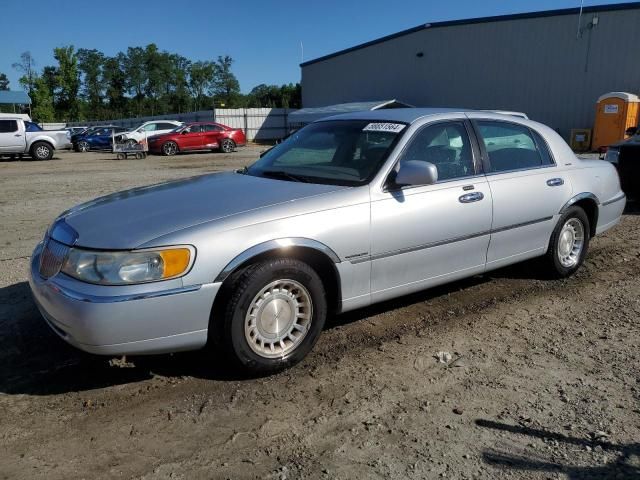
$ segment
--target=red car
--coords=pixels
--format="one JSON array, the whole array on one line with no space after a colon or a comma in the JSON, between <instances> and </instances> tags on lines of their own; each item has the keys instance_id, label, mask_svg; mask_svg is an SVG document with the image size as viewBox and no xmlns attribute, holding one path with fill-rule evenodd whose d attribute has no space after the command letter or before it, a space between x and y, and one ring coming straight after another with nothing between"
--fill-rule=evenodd
<instances>
[{"instance_id":1,"label":"red car","mask_svg":"<svg viewBox=\"0 0 640 480\"><path fill-rule=\"evenodd\" d=\"M184 125L168 133L151 137L148 140L150 152L170 156L181 152L203 150L218 150L225 153L229 153L235 150L236 146L244 146L246 143L246 138L244 132L240 129L235 129L218 123L210 122L198 122Z\"/></svg>"}]
</instances>

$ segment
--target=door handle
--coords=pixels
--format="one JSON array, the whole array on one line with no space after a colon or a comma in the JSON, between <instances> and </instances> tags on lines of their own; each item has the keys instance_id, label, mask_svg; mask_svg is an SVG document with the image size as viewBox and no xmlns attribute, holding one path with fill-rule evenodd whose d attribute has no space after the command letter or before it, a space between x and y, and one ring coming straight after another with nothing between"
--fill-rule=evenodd
<instances>
[{"instance_id":1,"label":"door handle","mask_svg":"<svg viewBox=\"0 0 640 480\"><path fill-rule=\"evenodd\" d=\"M20 134L16 134L13 136L17 137L21 137L22 135Z\"/></svg>"},{"instance_id":2,"label":"door handle","mask_svg":"<svg viewBox=\"0 0 640 480\"><path fill-rule=\"evenodd\" d=\"M564 180L561 178L553 178L546 181L547 185L551 187L558 186L560 186L564 184Z\"/></svg>"},{"instance_id":3,"label":"door handle","mask_svg":"<svg viewBox=\"0 0 640 480\"><path fill-rule=\"evenodd\" d=\"M460 196L458 200L462 203L470 203L479 201L483 199L484 197L483 193L479 192L472 192L474 193L470 193Z\"/></svg>"}]
</instances>

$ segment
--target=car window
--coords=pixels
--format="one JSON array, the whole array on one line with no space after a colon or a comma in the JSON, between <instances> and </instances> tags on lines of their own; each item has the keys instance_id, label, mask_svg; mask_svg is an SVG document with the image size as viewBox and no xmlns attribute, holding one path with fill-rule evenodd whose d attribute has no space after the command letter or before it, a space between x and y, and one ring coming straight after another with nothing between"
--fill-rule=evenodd
<instances>
[{"instance_id":1,"label":"car window","mask_svg":"<svg viewBox=\"0 0 640 480\"><path fill-rule=\"evenodd\" d=\"M18 125L16 120L0 120L0 133L5 133L14 132L18 130Z\"/></svg>"},{"instance_id":2,"label":"car window","mask_svg":"<svg viewBox=\"0 0 640 480\"><path fill-rule=\"evenodd\" d=\"M206 132L210 132L221 131L223 130L220 126L212 124L205 124L207 125L203 125L203 131Z\"/></svg>"},{"instance_id":3,"label":"car window","mask_svg":"<svg viewBox=\"0 0 640 480\"><path fill-rule=\"evenodd\" d=\"M485 121L477 121L478 129L485 146L486 151L489 158L491 172L499 172L535 168L552 164L551 156L547 150L544 156L545 149L539 150L531 130L525 126L507 122ZM545 144L540 137L540 144Z\"/></svg>"},{"instance_id":4,"label":"car window","mask_svg":"<svg viewBox=\"0 0 640 480\"><path fill-rule=\"evenodd\" d=\"M176 125L168 123L159 123L161 124L157 124L156 130L171 130L177 127L176 126Z\"/></svg>"},{"instance_id":5,"label":"car window","mask_svg":"<svg viewBox=\"0 0 640 480\"><path fill-rule=\"evenodd\" d=\"M438 171L438 181L443 181L467 177L475 174L472 149L470 140L463 122L447 122L427 126L418 131L410 141L408 146L402 155L401 162L418 160L433 163Z\"/></svg>"},{"instance_id":6,"label":"car window","mask_svg":"<svg viewBox=\"0 0 640 480\"><path fill-rule=\"evenodd\" d=\"M201 132L202 125L192 125L187 127L186 127L184 131L187 133L197 133Z\"/></svg>"},{"instance_id":7,"label":"car window","mask_svg":"<svg viewBox=\"0 0 640 480\"><path fill-rule=\"evenodd\" d=\"M143 127L143 130L148 132L156 130L157 125L158 124L152 123Z\"/></svg>"}]
</instances>

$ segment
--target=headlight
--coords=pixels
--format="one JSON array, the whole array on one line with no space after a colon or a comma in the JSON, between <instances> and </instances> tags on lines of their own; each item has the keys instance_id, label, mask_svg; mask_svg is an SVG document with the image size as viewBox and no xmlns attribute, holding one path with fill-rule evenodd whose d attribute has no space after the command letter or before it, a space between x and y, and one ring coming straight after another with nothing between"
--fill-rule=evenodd
<instances>
[{"instance_id":1,"label":"headlight","mask_svg":"<svg viewBox=\"0 0 640 480\"><path fill-rule=\"evenodd\" d=\"M617 164L619 159L619 149L609 148L606 153L604 159L604 160L614 164Z\"/></svg>"},{"instance_id":2,"label":"headlight","mask_svg":"<svg viewBox=\"0 0 640 480\"><path fill-rule=\"evenodd\" d=\"M191 247L173 247L153 250L118 252L96 251L72 248L64 261L61 271L66 274L83 281L96 284L109 285L122 285L144 283L177 278L187 273L195 256L195 250Z\"/></svg>"}]
</instances>

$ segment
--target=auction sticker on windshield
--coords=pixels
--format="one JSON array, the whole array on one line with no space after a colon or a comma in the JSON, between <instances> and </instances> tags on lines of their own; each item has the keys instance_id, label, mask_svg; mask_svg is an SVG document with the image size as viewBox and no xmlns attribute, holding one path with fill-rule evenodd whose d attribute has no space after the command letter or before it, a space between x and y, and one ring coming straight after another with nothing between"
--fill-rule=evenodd
<instances>
[{"instance_id":1,"label":"auction sticker on windshield","mask_svg":"<svg viewBox=\"0 0 640 480\"><path fill-rule=\"evenodd\" d=\"M402 131L406 125L402 124L392 123L370 123L362 130L365 131L388 132L394 133L398 133Z\"/></svg>"}]
</instances>

